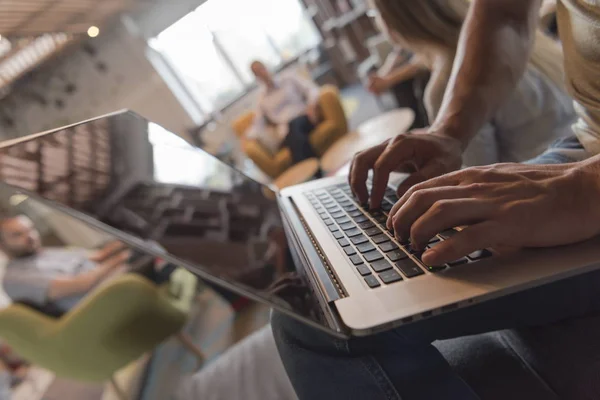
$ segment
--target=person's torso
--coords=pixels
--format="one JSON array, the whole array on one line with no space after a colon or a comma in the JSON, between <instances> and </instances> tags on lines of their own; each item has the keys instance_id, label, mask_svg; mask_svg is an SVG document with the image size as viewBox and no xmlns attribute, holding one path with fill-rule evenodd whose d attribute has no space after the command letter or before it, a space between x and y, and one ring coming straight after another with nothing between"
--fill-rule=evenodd
<instances>
[{"instance_id":1,"label":"person's torso","mask_svg":"<svg viewBox=\"0 0 600 400\"><path fill-rule=\"evenodd\" d=\"M547 78L533 67L529 67L511 95L506 100L495 114L491 122L494 138L497 148L497 162L524 162L541 154L556 140L572 134L572 126L577 118L573 105L573 101L566 91Z\"/></svg>"},{"instance_id":2,"label":"person's torso","mask_svg":"<svg viewBox=\"0 0 600 400\"><path fill-rule=\"evenodd\" d=\"M85 250L75 249L45 248L35 255L14 260L9 263L7 267L29 272L33 271L41 275L50 277L65 276L76 276L93 268L94 264L88 260Z\"/></svg>"},{"instance_id":3,"label":"person's torso","mask_svg":"<svg viewBox=\"0 0 600 400\"><path fill-rule=\"evenodd\" d=\"M290 78L282 77L276 80L276 87L270 90L265 90L261 103L262 110L269 120L276 124L286 124L293 119L303 114L306 109L306 100L303 95Z\"/></svg>"},{"instance_id":4,"label":"person's torso","mask_svg":"<svg viewBox=\"0 0 600 400\"><path fill-rule=\"evenodd\" d=\"M600 153L600 0L561 0L557 7L557 15L560 39L562 43L565 60L566 84L575 101L575 107L580 119L574 126L575 132L586 149L595 154Z\"/></svg>"},{"instance_id":5,"label":"person's torso","mask_svg":"<svg viewBox=\"0 0 600 400\"><path fill-rule=\"evenodd\" d=\"M35 255L21 258L10 261L7 266L7 273L18 279L19 275L22 274L29 276L33 275L38 277L42 280L50 281L59 277L72 276L76 276L95 268L95 264L89 260L86 249L45 248ZM62 312L67 312L79 303L86 294L70 296L58 299L53 302L53 305ZM5 287L6 292L10 295L10 289ZM41 307L47 306L44 304L36 304Z\"/></svg>"}]
</instances>

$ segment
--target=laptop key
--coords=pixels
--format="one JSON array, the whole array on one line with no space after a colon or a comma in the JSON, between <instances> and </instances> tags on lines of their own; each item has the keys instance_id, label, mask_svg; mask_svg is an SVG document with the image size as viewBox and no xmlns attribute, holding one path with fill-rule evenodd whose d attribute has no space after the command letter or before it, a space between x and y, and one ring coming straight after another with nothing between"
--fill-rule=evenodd
<instances>
[{"instance_id":1,"label":"laptop key","mask_svg":"<svg viewBox=\"0 0 600 400\"><path fill-rule=\"evenodd\" d=\"M355 224L351 222L346 222L348 223L340 224L340 228L345 231L355 228L356 228L356 226Z\"/></svg>"},{"instance_id":2,"label":"laptop key","mask_svg":"<svg viewBox=\"0 0 600 400\"><path fill-rule=\"evenodd\" d=\"M346 236L347 236L350 238L357 237L355 236L362 235L362 231L357 228L355 228L345 231Z\"/></svg>"},{"instance_id":3,"label":"laptop key","mask_svg":"<svg viewBox=\"0 0 600 400\"><path fill-rule=\"evenodd\" d=\"M470 261L465 257L459 259L448 263L449 266L453 267L465 264L466 264Z\"/></svg>"},{"instance_id":4,"label":"laptop key","mask_svg":"<svg viewBox=\"0 0 600 400\"><path fill-rule=\"evenodd\" d=\"M327 218L328 219L324 219L323 222L328 226L330 226L334 224L334 223L331 219Z\"/></svg>"},{"instance_id":5,"label":"laptop key","mask_svg":"<svg viewBox=\"0 0 600 400\"><path fill-rule=\"evenodd\" d=\"M394 203L394 204L399 201L399 197L395 194L389 196L387 196L390 202Z\"/></svg>"},{"instance_id":6,"label":"laptop key","mask_svg":"<svg viewBox=\"0 0 600 400\"><path fill-rule=\"evenodd\" d=\"M359 265L363 264L363 262L362 258L358 255L354 255L349 257L351 261L354 265Z\"/></svg>"},{"instance_id":7,"label":"laptop key","mask_svg":"<svg viewBox=\"0 0 600 400\"><path fill-rule=\"evenodd\" d=\"M445 269L446 269L446 265L442 265L440 266L426 266L426 267L429 271L434 273L442 271Z\"/></svg>"},{"instance_id":8,"label":"laptop key","mask_svg":"<svg viewBox=\"0 0 600 400\"><path fill-rule=\"evenodd\" d=\"M375 248L370 242L366 242L357 246L357 250L361 253L366 253L376 249Z\"/></svg>"},{"instance_id":9,"label":"laptop key","mask_svg":"<svg viewBox=\"0 0 600 400\"><path fill-rule=\"evenodd\" d=\"M380 244L379 247L382 251L386 252L386 253L394 250L398 250L399 248L396 244L390 241L389 242L385 242Z\"/></svg>"},{"instance_id":10,"label":"laptop key","mask_svg":"<svg viewBox=\"0 0 600 400\"><path fill-rule=\"evenodd\" d=\"M362 276L367 276L372 274L370 273L372 273L370 269L367 265L361 264L362 265L358 265L356 268L358 271Z\"/></svg>"},{"instance_id":11,"label":"laptop key","mask_svg":"<svg viewBox=\"0 0 600 400\"><path fill-rule=\"evenodd\" d=\"M345 247L344 250L345 254L349 256L355 255L356 253L355 249L352 247Z\"/></svg>"},{"instance_id":12,"label":"laptop key","mask_svg":"<svg viewBox=\"0 0 600 400\"><path fill-rule=\"evenodd\" d=\"M403 280L403 279L399 273L392 269L391 270L385 271L379 274L379 278L386 284L390 284L399 281Z\"/></svg>"},{"instance_id":13,"label":"laptop key","mask_svg":"<svg viewBox=\"0 0 600 400\"><path fill-rule=\"evenodd\" d=\"M350 211L348 212L351 217L354 217L363 216L363 214L360 210L356 209L357 210Z\"/></svg>"},{"instance_id":14,"label":"laptop key","mask_svg":"<svg viewBox=\"0 0 600 400\"><path fill-rule=\"evenodd\" d=\"M390 260L394 262L408 258L408 255L404 252L402 250L398 249L399 250L395 250L386 254Z\"/></svg>"},{"instance_id":15,"label":"laptop key","mask_svg":"<svg viewBox=\"0 0 600 400\"><path fill-rule=\"evenodd\" d=\"M335 219L345 217L345 213L344 213L340 211L333 213L331 213L331 216Z\"/></svg>"},{"instance_id":16,"label":"laptop key","mask_svg":"<svg viewBox=\"0 0 600 400\"><path fill-rule=\"evenodd\" d=\"M353 205L349 205L345 206L342 206L342 208L343 208L348 212L358 211L358 208Z\"/></svg>"},{"instance_id":17,"label":"laptop key","mask_svg":"<svg viewBox=\"0 0 600 400\"><path fill-rule=\"evenodd\" d=\"M384 215L380 215L376 217L375 216L375 220L379 223L383 225L385 225L387 223L388 217Z\"/></svg>"},{"instance_id":18,"label":"laptop key","mask_svg":"<svg viewBox=\"0 0 600 400\"><path fill-rule=\"evenodd\" d=\"M360 234L350 239L353 244L358 245L363 243L368 242L368 240L364 235Z\"/></svg>"},{"instance_id":19,"label":"laptop key","mask_svg":"<svg viewBox=\"0 0 600 400\"><path fill-rule=\"evenodd\" d=\"M344 238L345 239L339 239L338 242L340 246L345 247L350 246L350 244L348 240Z\"/></svg>"},{"instance_id":20,"label":"laptop key","mask_svg":"<svg viewBox=\"0 0 600 400\"><path fill-rule=\"evenodd\" d=\"M371 227L373 228L366 229L364 232L369 236L375 236L380 234L383 232L377 227Z\"/></svg>"},{"instance_id":21,"label":"laptop key","mask_svg":"<svg viewBox=\"0 0 600 400\"><path fill-rule=\"evenodd\" d=\"M469 259L476 261L480 260L484 258L487 258L492 256L492 254L489 250L485 249L483 250L479 250L472 253L468 255Z\"/></svg>"},{"instance_id":22,"label":"laptop key","mask_svg":"<svg viewBox=\"0 0 600 400\"><path fill-rule=\"evenodd\" d=\"M392 209L393 205L393 204L387 201L384 201L381 206L381 209L385 211L390 211Z\"/></svg>"},{"instance_id":23,"label":"laptop key","mask_svg":"<svg viewBox=\"0 0 600 400\"><path fill-rule=\"evenodd\" d=\"M417 266L415 262L407 258L396 262L396 266L406 277L410 278L425 274L424 272Z\"/></svg>"},{"instance_id":24,"label":"laptop key","mask_svg":"<svg viewBox=\"0 0 600 400\"><path fill-rule=\"evenodd\" d=\"M332 204L325 205L325 208L330 212L335 212L333 211L340 208L334 203L330 203Z\"/></svg>"},{"instance_id":25,"label":"laptop key","mask_svg":"<svg viewBox=\"0 0 600 400\"><path fill-rule=\"evenodd\" d=\"M361 214L360 214L353 218L355 222L361 224L359 223L363 223L370 220L365 216Z\"/></svg>"},{"instance_id":26,"label":"laptop key","mask_svg":"<svg viewBox=\"0 0 600 400\"><path fill-rule=\"evenodd\" d=\"M440 239L436 236L435 236L429 240L429 243L430 245L433 244L440 242Z\"/></svg>"},{"instance_id":27,"label":"laptop key","mask_svg":"<svg viewBox=\"0 0 600 400\"><path fill-rule=\"evenodd\" d=\"M449 229L439 233L440 236L444 239L448 239L458 233L458 231L454 229Z\"/></svg>"},{"instance_id":28,"label":"laptop key","mask_svg":"<svg viewBox=\"0 0 600 400\"><path fill-rule=\"evenodd\" d=\"M341 217L343 218L336 219L336 222L341 225L341 224L345 224L351 222L351 220L350 219L346 217Z\"/></svg>"},{"instance_id":29,"label":"laptop key","mask_svg":"<svg viewBox=\"0 0 600 400\"><path fill-rule=\"evenodd\" d=\"M381 285L375 276L371 275L369 275L364 278L365 281L370 288L378 288L376 287L382 286Z\"/></svg>"},{"instance_id":30,"label":"laptop key","mask_svg":"<svg viewBox=\"0 0 600 400\"><path fill-rule=\"evenodd\" d=\"M341 212L341 210L338 206L334 207L327 210L331 213L334 213Z\"/></svg>"},{"instance_id":31,"label":"laptop key","mask_svg":"<svg viewBox=\"0 0 600 400\"><path fill-rule=\"evenodd\" d=\"M388 236L384 234L380 234L380 235L373 236L372 239L376 244L381 244L383 243L390 242L390 240Z\"/></svg>"},{"instance_id":32,"label":"laptop key","mask_svg":"<svg viewBox=\"0 0 600 400\"><path fill-rule=\"evenodd\" d=\"M328 214L325 212L321 212L323 213L319 213L319 216L323 219L324 219L328 218Z\"/></svg>"},{"instance_id":33,"label":"laptop key","mask_svg":"<svg viewBox=\"0 0 600 400\"><path fill-rule=\"evenodd\" d=\"M375 271L379 273L387 270L392 269L392 265L387 261L385 259L381 259L370 264L374 271Z\"/></svg>"},{"instance_id":34,"label":"laptop key","mask_svg":"<svg viewBox=\"0 0 600 400\"><path fill-rule=\"evenodd\" d=\"M360 223L358 223L359 228L364 229L362 230L371 228L375 226L370 220L365 221Z\"/></svg>"},{"instance_id":35,"label":"laptop key","mask_svg":"<svg viewBox=\"0 0 600 400\"><path fill-rule=\"evenodd\" d=\"M330 231L331 232L335 232L339 230L337 226L336 225L332 225L328 227Z\"/></svg>"},{"instance_id":36,"label":"laptop key","mask_svg":"<svg viewBox=\"0 0 600 400\"><path fill-rule=\"evenodd\" d=\"M334 232L333 231L333 235L336 239L340 239L344 238L344 234L342 232L338 231Z\"/></svg>"},{"instance_id":37,"label":"laptop key","mask_svg":"<svg viewBox=\"0 0 600 400\"><path fill-rule=\"evenodd\" d=\"M375 250L372 251L364 254L363 255L364 257L367 262L373 262L379 260L380 260L384 257L383 256L379 251Z\"/></svg>"},{"instance_id":38,"label":"laptop key","mask_svg":"<svg viewBox=\"0 0 600 400\"><path fill-rule=\"evenodd\" d=\"M382 210L374 209L376 210L369 210L368 212L371 216L376 218L377 217L381 216L384 214L380 211Z\"/></svg>"}]
</instances>

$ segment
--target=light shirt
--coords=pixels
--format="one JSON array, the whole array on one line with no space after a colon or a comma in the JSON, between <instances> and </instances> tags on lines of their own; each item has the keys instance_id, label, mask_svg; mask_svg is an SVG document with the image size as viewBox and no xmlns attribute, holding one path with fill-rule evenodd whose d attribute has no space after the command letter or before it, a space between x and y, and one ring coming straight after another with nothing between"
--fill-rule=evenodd
<instances>
[{"instance_id":1,"label":"light shirt","mask_svg":"<svg viewBox=\"0 0 600 400\"><path fill-rule=\"evenodd\" d=\"M566 83L569 90L575 101L575 107L579 118L573 129L578 138L586 150L593 154L600 154L600 0L561 0L557 5L557 21L565 59Z\"/></svg>"},{"instance_id":2,"label":"light shirt","mask_svg":"<svg viewBox=\"0 0 600 400\"><path fill-rule=\"evenodd\" d=\"M23 301L41 307L46 306L48 299L48 292L51 282L60 277L73 277L89 271L96 267L95 263L89 260L88 251L84 249L44 248L35 255L9 260L3 280L3 287L7 295L14 301ZM53 304L61 311L66 312L75 306L86 294L82 294L54 300Z\"/></svg>"},{"instance_id":3,"label":"light shirt","mask_svg":"<svg viewBox=\"0 0 600 400\"><path fill-rule=\"evenodd\" d=\"M254 121L246 136L250 139L256 139L273 153L277 152L288 133L288 123L298 117L306 114L307 106L318 101L319 87L309 80L303 79L291 74L286 74L274 79L275 88L269 89L264 85L260 90ZM270 125L267 121L274 124L275 129L271 129Z\"/></svg>"},{"instance_id":4,"label":"light shirt","mask_svg":"<svg viewBox=\"0 0 600 400\"><path fill-rule=\"evenodd\" d=\"M572 135L572 125L577 119L572 99L566 92L558 87L534 68L528 68L513 92L496 112L491 119L470 142L463 155L463 165L468 166L474 166L508 162L522 162L527 161L543 153L556 140Z\"/></svg>"}]
</instances>

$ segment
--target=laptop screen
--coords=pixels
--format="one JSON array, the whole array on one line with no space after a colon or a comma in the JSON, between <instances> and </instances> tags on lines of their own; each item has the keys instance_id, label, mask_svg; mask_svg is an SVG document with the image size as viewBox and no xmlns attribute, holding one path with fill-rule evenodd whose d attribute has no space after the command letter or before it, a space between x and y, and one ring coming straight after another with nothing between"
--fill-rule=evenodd
<instances>
[{"instance_id":1,"label":"laptop screen","mask_svg":"<svg viewBox=\"0 0 600 400\"><path fill-rule=\"evenodd\" d=\"M0 145L0 179L4 182L92 217L106 226L131 235L120 237L132 244L141 244L157 250L156 243L169 254L182 261L193 272L206 279L206 284L225 297L231 297L231 292L223 287L252 294L315 322L321 322L316 302L296 268L291 257L275 195L267 186L258 183L237 170L189 144L178 136L132 113L119 113L52 132L35 135ZM12 215L20 208L37 202L33 197L18 202L10 200L15 190L3 184L0 194ZM51 212L60 213L55 206Z\"/></svg>"}]
</instances>

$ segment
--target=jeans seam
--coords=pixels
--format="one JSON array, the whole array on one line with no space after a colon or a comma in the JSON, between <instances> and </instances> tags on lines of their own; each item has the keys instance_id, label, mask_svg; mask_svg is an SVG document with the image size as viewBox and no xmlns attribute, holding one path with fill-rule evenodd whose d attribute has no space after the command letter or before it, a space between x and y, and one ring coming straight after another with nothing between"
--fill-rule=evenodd
<instances>
[{"instance_id":1,"label":"jeans seam","mask_svg":"<svg viewBox=\"0 0 600 400\"><path fill-rule=\"evenodd\" d=\"M401 400L401 397L385 372L381 366L374 357L370 356L368 357L361 357L361 362L367 371L374 379L377 385L384 395L388 400Z\"/></svg>"}]
</instances>

